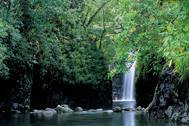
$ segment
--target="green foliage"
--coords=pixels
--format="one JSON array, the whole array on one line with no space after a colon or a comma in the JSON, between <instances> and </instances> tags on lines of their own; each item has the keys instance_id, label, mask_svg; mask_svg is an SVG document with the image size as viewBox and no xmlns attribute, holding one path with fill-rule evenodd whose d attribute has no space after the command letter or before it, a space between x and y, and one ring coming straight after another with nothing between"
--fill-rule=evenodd
<instances>
[{"instance_id":1,"label":"green foliage","mask_svg":"<svg viewBox=\"0 0 189 126\"><path fill-rule=\"evenodd\" d=\"M157 76L159 75L163 67L167 66L175 68L175 72L179 73L182 79L186 78L189 74L188 45L189 45L188 40L188 1L161 1L155 2L154 0L136 1L127 0L127 6L123 6L127 12L126 14L122 15L122 19L125 19L124 26L125 26L125 30L117 36L116 43L120 44L116 48L122 51L117 51L118 55L115 55L115 61L119 62L122 64L125 62L130 60L129 52L135 52L135 55L138 62L138 66L145 76L145 73L152 73ZM124 5L125 1L121 1ZM120 69L119 67L115 69ZM119 43L125 43L123 44Z\"/></svg>"},{"instance_id":2,"label":"green foliage","mask_svg":"<svg viewBox=\"0 0 189 126\"><path fill-rule=\"evenodd\" d=\"M40 80L33 80L39 82L46 83L46 86L55 81L64 84L83 84L98 85L103 83L108 80L108 63L107 58L104 57L109 54L106 51L106 55L104 49L102 47L104 42L110 40L110 36L105 35L111 32L110 26L108 26L109 21L114 18L104 19L111 14L105 16L105 12L108 6L110 1L95 1L87 0L83 1L57 0L50 1L48 0L21 0L3 1L0 2L0 55L0 78L6 76L8 79L21 77L25 74L32 77L34 79L38 78ZM107 32L105 32L107 28Z\"/></svg>"},{"instance_id":3,"label":"green foliage","mask_svg":"<svg viewBox=\"0 0 189 126\"><path fill-rule=\"evenodd\" d=\"M0 58L0 76L10 78L15 75L31 74L34 79L35 77L34 73L39 72L41 82L50 80L46 79L49 77L53 80L58 80L70 84L88 84L97 85L108 79L108 70L107 66L110 66L109 77L111 77L118 73L127 71L126 64L137 60L139 68L143 74L152 73L158 76L165 64L175 68L175 72L178 72L183 79L189 74L188 31L188 3L185 1L161 1L147 0L143 1L137 0L118 0L120 1L107 0L103 1L99 0L94 1L88 0L71 1L69 0L56 0L52 1L44 0L17 0L8 1L2 0L0 3Z\"/></svg>"}]
</instances>

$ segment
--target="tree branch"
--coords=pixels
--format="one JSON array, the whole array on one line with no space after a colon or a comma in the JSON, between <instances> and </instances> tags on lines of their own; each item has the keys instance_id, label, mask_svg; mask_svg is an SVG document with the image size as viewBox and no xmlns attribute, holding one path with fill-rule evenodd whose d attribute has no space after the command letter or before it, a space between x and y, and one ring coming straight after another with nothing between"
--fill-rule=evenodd
<instances>
[{"instance_id":1,"label":"tree branch","mask_svg":"<svg viewBox=\"0 0 189 126\"><path fill-rule=\"evenodd\" d=\"M84 26L88 27L90 25L96 16L104 7L104 6L108 4L111 0L104 2L95 12L89 19L88 23Z\"/></svg>"},{"instance_id":2,"label":"tree branch","mask_svg":"<svg viewBox=\"0 0 189 126\"><path fill-rule=\"evenodd\" d=\"M157 83L157 86L156 86L154 94L153 99L151 103L149 105L145 110L145 112L147 112L153 107L157 100L157 96L159 92L158 93L158 89L159 85Z\"/></svg>"},{"instance_id":3,"label":"tree branch","mask_svg":"<svg viewBox=\"0 0 189 126\"><path fill-rule=\"evenodd\" d=\"M104 10L103 13L103 23L102 21L103 25L103 29L100 39L100 43L99 48L103 47L102 46L102 42L105 32L106 32L104 19Z\"/></svg>"}]
</instances>

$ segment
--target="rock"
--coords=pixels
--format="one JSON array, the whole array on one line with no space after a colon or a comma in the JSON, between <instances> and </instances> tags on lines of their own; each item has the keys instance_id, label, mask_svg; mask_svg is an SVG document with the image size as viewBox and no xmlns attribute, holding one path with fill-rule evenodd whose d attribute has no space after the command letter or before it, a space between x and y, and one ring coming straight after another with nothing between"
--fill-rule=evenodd
<instances>
[{"instance_id":1,"label":"rock","mask_svg":"<svg viewBox=\"0 0 189 126\"><path fill-rule=\"evenodd\" d=\"M88 112L96 112L96 110L94 109L89 109Z\"/></svg>"},{"instance_id":2,"label":"rock","mask_svg":"<svg viewBox=\"0 0 189 126\"><path fill-rule=\"evenodd\" d=\"M142 111L142 107L140 106L139 106L135 109L138 111Z\"/></svg>"},{"instance_id":3,"label":"rock","mask_svg":"<svg viewBox=\"0 0 189 126\"><path fill-rule=\"evenodd\" d=\"M57 111L54 109L50 108L46 108L45 111L48 111L54 113L52 114L57 114Z\"/></svg>"},{"instance_id":4,"label":"rock","mask_svg":"<svg viewBox=\"0 0 189 126\"><path fill-rule=\"evenodd\" d=\"M11 113L16 114L20 114L22 112L18 110L11 110Z\"/></svg>"},{"instance_id":5,"label":"rock","mask_svg":"<svg viewBox=\"0 0 189 126\"><path fill-rule=\"evenodd\" d=\"M89 109L88 112L103 112L103 109Z\"/></svg>"},{"instance_id":6,"label":"rock","mask_svg":"<svg viewBox=\"0 0 189 126\"><path fill-rule=\"evenodd\" d=\"M62 114L63 113L72 113L74 111L70 108L68 107L70 106L62 106L58 105L55 109L58 113Z\"/></svg>"},{"instance_id":7,"label":"rock","mask_svg":"<svg viewBox=\"0 0 189 126\"><path fill-rule=\"evenodd\" d=\"M173 111L173 107L171 106L170 105L166 111L165 109L165 114L170 118L171 118Z\"/></svg>"},{"instance_id":8,"label":"rock","mask_svg":"<svg viewBox=\"0 0 189 126\"><path fill-rule=\"evenodd\" d=\"M116 112L122 112L122 111L121 107L117 106L113 108L113 111Z\"/></svg>"},{"instance_id":9,"label":"rock","mask_svg":"<svg viewBox=\"0 0 189 126\"><path fill-rule=\"evenodd\" d=\"M105 110L101 113L106 116L112 114L113 112L113 110Z\"/></svg>"},{"instance_id":10,"label":"rock","mask_svg":"<svg viewBox=\"0 0 189 126\"><path fill-rule=\"evenodd\" d=\"M189 123L189 117L187 116L188 117L183 117L181 120L182 123Z\"/></svg>"},{"instance_id":11,"label":"rock","mask_svg":"<svg viewBox=\"0 0 189 126\"><path fill-rule=\"evenodd\" d=\"M42 115L45 117L52 117L57 114L57 111L53 109L48 109L50 108L46 109L46 110L42 112Z\"/></svg>"},{"instance_id":12,"label":"rock","mask_svg":"<svg viewBox=\"0 0 189 126\"><path fill-rule=\"evenodd\" d=\"M82 112L83 110L84 109L80 107L76 107L74 111L77 112Z\"/></svg>"},{"instance_id":13,"label":"rock","mask_svg":"<svg viewBox=\"0 0 189 126\"><path fill-rule=\"evenodd\" d=\"M96 112L102 112L104 110L102 109L96 109Z\"/></svg>"},{"instance_id":14,"label":"rock","mask_svg":"<svg viewBox=\"0 0 189 126\"><path fill-rule=\"evenodd\" d=\"M57 111L55 109L47 108L44 110L32 110L34 111L29 113L31 114L38 117L49 117L47 118L55 116L57 113Z\"/></svg>"},{"instance_id":15,"label":"rock","mask_svg":"<svg viewBox=\"0 0 189 126\"><path fill-rule=\"evenodd\" d=\"M87 114L90 113L88 111L84 111L78 112L75 111L74 115L75 114L80 114L78 115Z\"/></svg>"},{"instance_id":16,"label":"rock","mask_svg":"<svg viewBox=\"0 0 189 126\"><path fill-rule=\"evenodd\" d=\"M35 109L31 112L29 113L36 113L42 110L37 110Z\"/></svg>"},{"instance_id":17,"label":"rock","mask_svg":"<svg viewBox=\"0 0 189 126\"><path fill-rule=\"evenodd\" d=\"M179 117L180 113L175 111L172 115L171 118L171 120L177 121Z\"/></svg>"},{"instance_id":18,"label":"rock","mask_svg":"<svg viewBox=\"0 0 189 126\"><path fill-rule=\"evenodd\" d=\"M50 111L55 109L50 108L46 108L45 111Z\"/></svg>"},{"instance_id":19,"label":"rock","mask_svg":"<svg viewBox=\"0 0 189 126\"><path fill-rule=\"evenodd\" d=\"M89 112L87 111L83 111L79 114L87 114Z\"/></svg>"},{"instance_id":20,"label":"rock","mask_svg":"<svg viewBox=\"0 0 189 126\"><path fill-rule=\"evenodd\" d=\"M14 110L18 109L18 103L13 103L13 105L12 106Z\"/></svg>"}]
</instances>

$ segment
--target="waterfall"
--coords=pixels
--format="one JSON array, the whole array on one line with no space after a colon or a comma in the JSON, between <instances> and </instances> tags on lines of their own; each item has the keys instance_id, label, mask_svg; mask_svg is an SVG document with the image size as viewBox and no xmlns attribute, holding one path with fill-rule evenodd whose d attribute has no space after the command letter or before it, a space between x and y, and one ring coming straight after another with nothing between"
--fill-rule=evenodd
<instances>
[{"instance_id":1,"label":"waterfall","mask_svg":"<svg viewBox=\"0 0 189 126\"><path fill-rule=\"evenodd\" d=\"M123 90L122 93L122 99L120 100L125 101L135 101L134 92L134 84L135 74L135 70L136 60L132 65L128 72L129 73L124 74L124 78L122 90Z\"/></svg>"},{"instance_id":2,"label":"waterfall","mask_svg":"<svg viewBox=\"0 0 189 126\"><path fill-rule=\"evenodd\" d=\"M130 67L129 71L127 72L129 73L125 73L124 76L122 87L122 89L120 93L121 97L120 95L119 99L114 99L113 102L113 106L119 106L124 109L125 108L129 108L134 109L135 107L136 102L135 99L135 88L134 84L135 76L135 72L136 60L135 62L131 64L127 64L128 69Z\"/></svg>"}]
</instances>

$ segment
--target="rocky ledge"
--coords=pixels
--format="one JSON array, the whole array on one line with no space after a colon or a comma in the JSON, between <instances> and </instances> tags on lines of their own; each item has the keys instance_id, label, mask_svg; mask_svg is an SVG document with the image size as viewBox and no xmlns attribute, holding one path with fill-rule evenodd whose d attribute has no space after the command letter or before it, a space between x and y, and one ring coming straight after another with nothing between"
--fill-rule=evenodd
<instances>
[{"instance_id":1,"label":"rocky ledge","mask_svg":"<svg viewBox=\"0 0 189 126\"><path fill-rule=\"evenodd\" d=\"M31 112L29 113L32 115L38 117L52 117L57 115L66 114L85 114L100 113L104 113L108 114L114 112L111 110L95 109L84 110L82 107L76 107L74 110L69 107L70 106L63 104L65 105L59 105L55 108L47 108L44 110L34 110Z\"/></svg>"},{"instance_id":2,"label":"rocky ledge","mask_svg":"<svg viewBox=\"0 0 189 126\"><path fill-rule=\"evenodd\" d=\"M113 108L114 113L115 112L119 112L130 111L144 111L146 109L140 106L135 109L136 108L122 108L119 106L117 106Z\"/></svg>"}]
</instances>

